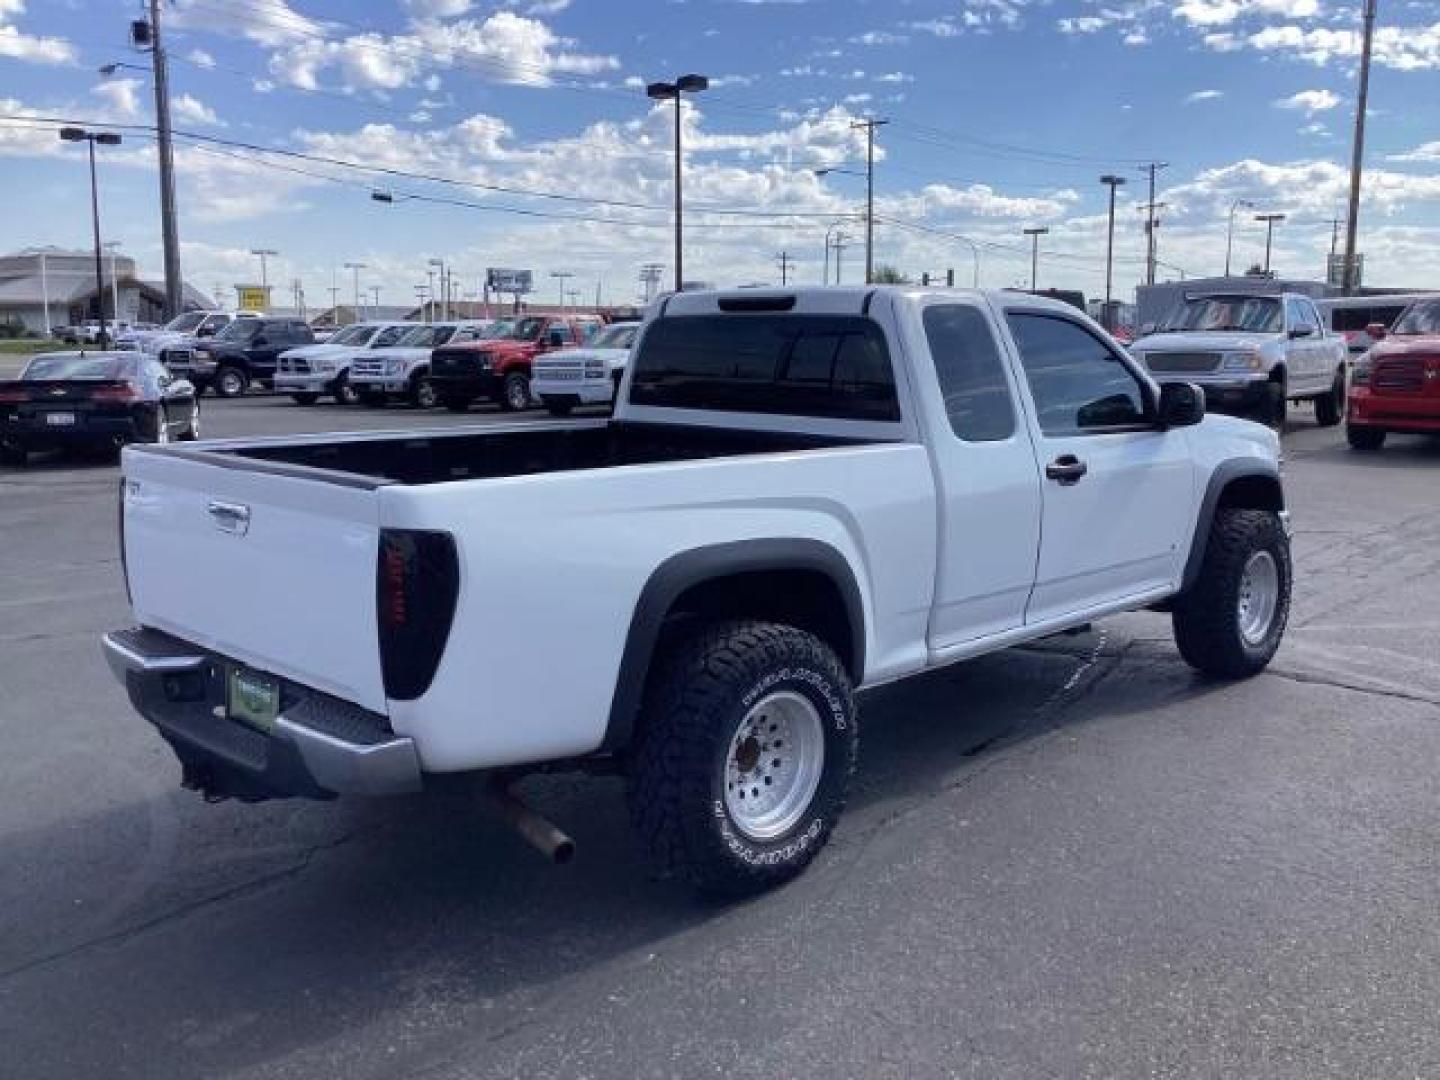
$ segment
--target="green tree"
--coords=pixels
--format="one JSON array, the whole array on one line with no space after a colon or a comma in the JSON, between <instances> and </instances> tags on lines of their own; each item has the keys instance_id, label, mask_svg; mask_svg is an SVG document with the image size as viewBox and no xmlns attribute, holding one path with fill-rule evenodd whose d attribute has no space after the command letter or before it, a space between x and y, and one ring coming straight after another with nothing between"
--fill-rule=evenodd
<instances>
[{"instance_id":1,"label":"green tree","mask_svg":"<svg viewBox=\"0 0 1440 1080\"><path fill-rule=\"evenodd\" d=\"M872 280L874 284L910 284L910 279L895 267L887 264L876 264L873 271Z\"/></svg>"}]
</instances>

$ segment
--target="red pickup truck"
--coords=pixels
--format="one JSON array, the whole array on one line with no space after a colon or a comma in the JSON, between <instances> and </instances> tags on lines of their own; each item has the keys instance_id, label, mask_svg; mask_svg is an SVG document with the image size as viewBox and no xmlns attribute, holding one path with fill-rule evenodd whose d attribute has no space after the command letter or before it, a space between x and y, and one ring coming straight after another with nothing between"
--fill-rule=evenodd
<instances>
[{"instance_id":1,"label":"red pickup truck","mask_svg":"<svg viewBox=\"0 0 1440 1080\"><path fill-rule=\"evenodd\" d=\"M1412 303L1389 331L1377 323L1366 330L1376 342L1353 366L1348 397L1347 436L1351 446L1362 451L1380 449L1389 432L1440 434L1440 296Z\"/></svg>"},{"instance_id":2,"label":"red pickup truck","mask_svg":"<svg viewBox=\"0 0 1440 1080\"><path fill-rule=\"evenodd\" d=\"M441 403L452 411L465 412L476 399L497 401L506 411L523 410L531 406L530 381L533 361L541 353L582 345L603 323L597 316L576 315L572 316L532 316L519 318L507 334L499 338L451 345L436 349L431 356L430 380Z\"/></svg>"}]
</instances>

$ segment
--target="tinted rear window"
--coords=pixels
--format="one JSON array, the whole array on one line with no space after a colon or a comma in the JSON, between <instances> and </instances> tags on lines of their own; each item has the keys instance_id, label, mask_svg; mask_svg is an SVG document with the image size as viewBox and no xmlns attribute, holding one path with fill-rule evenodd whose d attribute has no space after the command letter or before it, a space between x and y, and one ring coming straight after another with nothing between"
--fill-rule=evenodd
<instances>
[{"instance_id":1,"label":"tinted rear window","mask_svg":"<svg viewBox=\"0 0 1440 1080\"><path fill-rule=\"evenodd\" d=\"M652 325L642 339L631 388L631 402L637 405L882 421L898 421L900 414L892 366L883 335L873 320L860 316L729 314L662 318Z\"/></svg>"},{"instance_id":2,"label":"tinted rear window","mask_svg":"<svg viewBox=\"0 0 1440 1080\"><path fill-rule=\"evenodd\" d=\"M1382 323L1388 327L1394 323L1404 309L1404 304L1378 305L1367 307L1335 308L1331 314L1331 328L1337 332L1348 332L1363 331L1373 323Z\"/></svg>"},{"instance_id":3,"label":"tinted rear window","mask_svg":"<svg viewBox=\"0 0 1440 1080\"><path fill-rule=\"evenodd\" d=\"M134 371L133 361L127 358L67 355L36 356L23 371L23 379L40 381L59 380L112 380L130 377Z\"/></svg>"}]
</instances>

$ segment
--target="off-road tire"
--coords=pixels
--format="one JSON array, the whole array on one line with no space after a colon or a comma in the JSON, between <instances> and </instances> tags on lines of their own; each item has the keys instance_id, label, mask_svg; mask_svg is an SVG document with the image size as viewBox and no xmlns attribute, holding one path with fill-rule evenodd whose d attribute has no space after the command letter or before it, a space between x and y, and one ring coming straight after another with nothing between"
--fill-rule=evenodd
<instances>
[{"instance_id":1,"label":"off-road tire","mask_svg":"<svg viewBox=\"0 0 1440 1080\"><path fill-rule=\"evenodd\" d=\"M1315 399L1314 405L1317 424L1322 427L1332 427L1340 423L1344 415L1345 403L1345 380L1343 371L1337 374L1335 383L1331 390Z\"/></svg>"},{"instance_id":2,"label":"off-road tire","mask_svg":"<svg viewBox=\"0 0 1440 1080\"><path fill-rule=\"evenodd\" d=\"M244 371L232 366L222 366L214 375L211 387L216 395L223 398L237 398L245 395L249 387L249 379Z\"/></svg>"},{"instance_id":3,"label":"off-road tire","mask_svg":"<svg viewBox=\"0 0 1440 1080\"><path fill-rule=\"evenodd\" d=\"M464 413L469 411L473 399L465 397L442 395L440 399L442 405L448 410L455 413Z\"/></svg>"},{"instance_id":4,"label":"off-road tire","mask_svg":"<svg viewBox=\"0 0 1440 1080\"><path fill-rule=\"evenodd\" d=\"M299 392L290 395L295 404L301 406L313 406L319 401L320 394L312 392Z\"/></svg>"},{"instance_id":5,"label":"off-road tire","mask_svg":"<svg viewBox=\"0 0 1440 1080\"><path fill-rule=\"evenodd\" d=\"M505 411L521 411L529 408L531 402L529 376L523 372L513 371L506 375L503 381L499 398L500 407Z\"/></svg>"},{"instance_id":6,"label":"off-road tire","mask_svg":"<svg viewBox=\"0 0 1440 1080\"><path fill-rule=\"evenodd\" d=\"M358 392L349 384L348 373L343 373L334 380L331 392L337 404L344 405L353 405L358 404L359 398Z\"/></svg>"},{"instance_id":7,"label":"off-road tire","mask_svg":"<svg viewBox=\"0 0 1440 1080\"><path fill-rule=\"evenodd\" d=\"M407 396L410 404L414 407L420 409L430 409L436 406L438 399L433 385L426 374L417 374L412 380Z\"/></svg>"},{"instance_id":8,"label":"off-road tire","mask_svg":"<svg viewBox=\"0 0 1440 1080\"><path fill-rule=\"evenodd\" d=\"M834 652L817 637L792 627L767 622L727 620L698 626L658 654L647 685L634 744L629 757L629 801L632 823L651 861L663 873L682 879L702 892L730 896L753 894L776 886L798 875L826 842L844 806L858 751L857 715L850 680ZM783 690L804 696L819 714L824 750L819 782L804 811L787 831L761 842L739 830L726 807L725 788L732 738L755 702Z\"/></svg>"},{"instance_id":9,"label":"off-road tire","mask_svg":"<svg viewBox=\"0 0 1440 1080\"><path fill-rule=\"evenodd\" d=\"M1286 424L1288 404L1287 391L1285 384L1281 382L1271 382L1266 384L1265 395L1261 405L1259 420L1277 432L1283 434Z\"/></svg>"},{"instance_id":10,"label":"off-road tire","mask_svg":"<svg viewBox=\"0 0 1440 1080\"><path fill-rule=\"evenodd\" d=\"M1247 678L1261 672L1271 660L1285 631L1291 601L1292 567L1289 543L1279 516L1270 510L1220 509L1212 522L1200 571L1193 585L1175 601L1172 617L1174 636L1181 655L1191 666L1208 675L1229 679ZM1270 553L1278 570L1278 600L1267 632L1259 642L1248 642L1240 631L1239 609L1242 576L1249 557L1263 550Z\"/></svg>"},{"instance_id":11,"label":"off-road tire","mask_svg":"<svg viewBox=\"0 0 1440 1080\"><path fill-rule=\"evenodd\" d=\"M1348 423L1346 427L1346 434L1348 443L1353 449L1363 451L1375 451L1381 449L1385 443L1387 434L1385 430L1371 426Z\"/></svg>"}]
</instances>

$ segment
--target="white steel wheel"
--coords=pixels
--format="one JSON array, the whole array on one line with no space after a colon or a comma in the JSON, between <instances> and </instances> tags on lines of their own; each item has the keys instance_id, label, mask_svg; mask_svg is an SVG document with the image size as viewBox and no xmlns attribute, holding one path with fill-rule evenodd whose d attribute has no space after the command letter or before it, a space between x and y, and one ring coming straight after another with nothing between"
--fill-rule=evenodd
<instances>
[{"instance_id":1,"label":"white steel wheel","mask_svg":"<svg viewBox=\"0 0 1440 1080\"><path fill-rule=\"evenodd\" d=\"M765 841L786 834L808 811L823 776L825 757L825 736L819 712L807 697L789 690L769 694L750 708L733 734L724 764L724 801L727 812L736 828L750 840Z\"/></svg>"},{"instance_id":2,"label":"white steel wheel","mask_svg":"<svg viewBox=\"0 0 1440 1080\"><path fill-rule=\"evenodd\" d=\"M1268 550L1260 550L1253 553L1246 562L1242 571L1237 606L1238 629L1245 642L1252 646L1263 642L1269 634L1279 605L1280 591L1280 573L1274 557Z\"/></svg>"}]
</instances>

